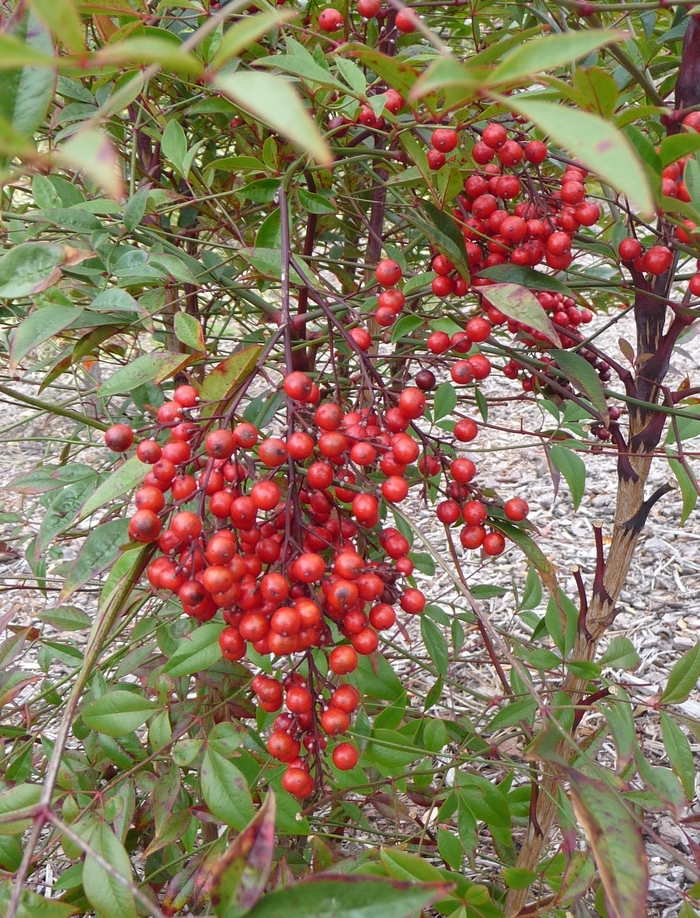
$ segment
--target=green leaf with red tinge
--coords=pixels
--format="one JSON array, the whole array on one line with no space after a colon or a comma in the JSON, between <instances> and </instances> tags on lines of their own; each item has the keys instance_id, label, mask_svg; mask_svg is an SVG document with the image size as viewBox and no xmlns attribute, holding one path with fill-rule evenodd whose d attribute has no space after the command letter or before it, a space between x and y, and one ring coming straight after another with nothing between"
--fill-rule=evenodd
<instances>
[{"instance_id":1,"label":"green leaf with red tinge","mask_svg":"<svg viewBox=\"0 0 700 918\"><path fill-rule=\"evenodd\" d=\"M195 317L184 312L176 312L174 319L174 329L176 337L184 344L196 352L205 353L206 347L203 330L201 324Z\"/></svg>"},{"instance_id":2,"label":"green leaf with red tinge","mask_svg":"<svg viewBox=\"0 0 700 918\"><path fill-rule=\"evenodd\" d=\"M34 295L46 289L58 281L61 276L60 266L66 262L66 246L43 243L26 243L10 248L0 259L0 299L15 299Z\"/></svg>"},{"instance_id":3,"label":"green leaf with red tinge","mask_svg":"<svg viewBox=\"0 0 700 918\"><path fill-rule=\"evenodd\" d=\"M241 918L257 903L264 891L271 869L275 843L275 798L273 792L269 791L264 803L257 814L232 843L214 869L211 892L211 902L214 912L221 918Z\"/></svg>"},{"instance_id":4,"label":"green leaf with red tinge","mask_svg":"<svg viewBox=\"0 0 700 918\"><path fill-rule=\"evenodd\" d=\"M603 781L589 777L572 768L566 768L574 810L578 821L583 827L592 849L606 894L610 918L637 918L647 913L646 898L649 876L647 857L641 832L637 821L618 793Z\"/></svg>"},{"instance_id":5,"label":"green leaf with red tinge","mask_svg":"<svg viewBox=\"0 0 700 918\"><path fill-rule=\"evenodd\" d=\"M455 886L447 882L413 883L370 876L338 874L327 878L322 875L301 881L287 888L276 890L261 899L253 909L247 914L246 918L351 918L408 918L449 894Z\"/></svg>"},{"instance_id":6,"label":"green leaf with red tinge","mask_svg":"<svg viewBox=\"0 0 700 918\"><path fill-rule=\"evenodd\" d=\"M67 306L56 304L48 304L32 311L17 327L11 337L9 367L14 373L21 362L35 348L66 329L83 314L84 310L80 307Z\"/></svg>"},{"instance_id":7,"label":"green leaf with red tinge","mask_svg":"<svg viewBox=\"0 0 700 918\"><path fill-rule=\"evenodd\" d=\"M561 340L544 309L532 291L525 287L510 283L501 283L482 288L483 297L508 318L524 325L544 335L549 341L557 346L561 346Z\"/></svg>"},{"instance_id":8,"label":"green leaf with red tinge","mask_svg":"<svg viewBox=\"0 0 700 918\"><path fill-rule=\"evenodd\" d=\"M234 353L209 371L203 382L200 394L202 402L218 403L203 408L202 415L207 416L220 410L219 403L228 398L242 382L246 380L254 370L259 356L262 351L262 347L258 345L252 345Z\"/></svg>"},{"instance_id":9,"label":"green leaf with red tinge","mask_svg":"<svg viewBox=\"0 0 700 918\"><path fill-rule=\"evenodd\" d=\"M21 894L15 918L68 918L79 913L80 909L68 903L60 901L56 898L48 898L25 888ZM6 915L14 884L12 879L0 880L0 914Z\"/></svg>"}]
</instances>

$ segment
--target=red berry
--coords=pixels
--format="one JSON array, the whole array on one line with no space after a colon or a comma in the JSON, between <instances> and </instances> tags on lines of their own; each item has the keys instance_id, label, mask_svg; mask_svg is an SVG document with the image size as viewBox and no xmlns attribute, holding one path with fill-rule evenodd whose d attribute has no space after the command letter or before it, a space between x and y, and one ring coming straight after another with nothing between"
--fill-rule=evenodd
<instances>
[{"instance_id":1,"label":"red berry","mask_svg":"<svg viewBox=\"0 0 700 918\"><path fill-rule=\"evenodd\" d=\"M356 766L358 759L358 751L351 743L341 743L336 746L332 754L333 764L340 770L350 770Z\"/></svg>"},{"instance_id":2,"label":"red berry","mask_svg":"<svg viewBox=\"0 0 700 918\"><path fill-rule=\"evenodd\" d=\"M395 23L398 30L404 34L408 34L413 32L417 29L418 17L412 9L406 8L402 8L396 15Z\"/></svg>"},{"instance_id":3,"label":"red berry","mask_svg":"<svg viewBox=\"0 0 700 918\"><path fill-rule=\"evenodd\" d=\"M485 554L493 556L501 554L505 548L505 537L499 532L489 532L484 538L481 547Z\"/></svg>"},{"instance_id":4,"label":"red berry","mask_svg":"<svg viewBox=\"0 0 700 918\"><path fill-rule=\"evenodd\" d=\"M132 429L127 424L116 424L109 428L104 435L104 441L107 447L111 450L118 453L123 452L130 448L133 443L134 437Z\"/></svg>"},{"instance_id":5,"label":"red berry","mask_svg":"<svg viewBox=\"0 0 700 918\"><path fill-rule=\"evenodd\" d=\"M318 18L318 22L321 29L325 32L334 32L343 26L343 16L338 10L331 8L327 8L321 12Z\"/></svg>"},{"instance_id":6,"label":"red berry","mask_svg":"<svg viewBox=\"0 0 700 918\"><path fill-rule=\"evenodd\" d=\"M504 508L505 515L512 521L521 521L525 519L529 511L529 507L526 501L520 498L511 498L505 503Z\"/></svg>"},{"instance_id":7,"label":"red berry","mask_svg":"<svg viewBox=\"0 0 700 918\"><path fill-rule=\"evenodd\" d=\"M375 276L378 283L384 287L393 287L402 279L402 270L399 264L395 261L391 259L385 259L379 262L375 270Z\"/></svg>"},{"instance_id":8,"label":"red berry","mask_svg":"<svg viewBox=\"0 0 700 918\"><path fill-rule=\"evenodd\" d=\"M438 128L433 133L431 137L431 143L434 149L443 153L451 152L456 148L458 141L458 134L454 129Z\"/></svg>"}]
</instances>

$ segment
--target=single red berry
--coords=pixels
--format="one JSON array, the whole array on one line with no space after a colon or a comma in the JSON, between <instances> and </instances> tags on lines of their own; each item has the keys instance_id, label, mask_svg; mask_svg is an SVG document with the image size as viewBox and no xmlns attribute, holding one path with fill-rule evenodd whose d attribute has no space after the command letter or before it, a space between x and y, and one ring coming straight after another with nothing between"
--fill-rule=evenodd
<instances>
[{"instance_id":1,"label":"single red berry","mask_svg":"<svg viewBox=\"0 0 700 918\"><path fill-rule=\"evenodd\" d=\"M393 287L402 279L402 270L399 264L392 259L385 259L379 262L375 270L375 276L378 283L384 287Z\"/></svg>"},{"instance_id":2,"label":"single red berry","mask_svg":"<svg viewBox=\"0 0 700 918\"><path fill-rule=\"evenodd\" d=\"M328 33L336 31L343 26L343 16L339 11L333 8L327 8L321 12L318 18L318 22L320 27L323 31Z\"/></svg>"},{"instance_id":3,"label":"single red berry","mask_svg":"<svg viewBox=\"0 0 700 918\"><path fill-rule=\"evenodd\" d=\"M505 537L499 532L494 531L487 534L484 538L481 547L485 554L493 556L501 554L505 548Z\"/></svg>"},{"instance_id":4,"label":"single red berry","mask_svg":"<svg viewBox=\"0 0 700 918\"><path fill-rule=\"evenodd\" d=\"M134 439L134 435L132 430L127 424L117 424L110 427L104 434L104 442L109 449L115 452L120 453L129 449L133 443Z\"/></svg>"},{"instance_id":5,"label":"single red berry","mask_svg":"<svg viewBox=\"0 0 700 918\"><path fill-rule=\"evenodd\" d=\"M417 30L418 16L412 9L407 8L402 8L396 15L395 23L398 30L406 35L412 33Z\"/></svg>"},{"instance_id":6,"label":"single red berry","mask_svg":"<svg viewBox=\"0 0 700 918\"><path fill-rule=\"evenodd\" d=\"M521 521L525 519L529 511L529 506L525 500L520 498L511 498L505 503L504 508L505 515L512 521Z\"/></svg>"},{"instance_id":7,"label":"single red berry","mask_svg":"<svg viewBox=\"0 0 700 918\"><path fill-rule=\"evenodd\" d=\"M431 137L431 143L434 149L443 153L451 152L456 148L458 141L458 134L454 129L438 128L433 133Z\"/></svg>"},{"instance_id":8,"label":"single red berry","mask_svg":"<svg viewBox=\"0 0 700 918\"><path fill-rule=\"evenodd\" d=\"M333 751L332 756L334 765L341 771L349 770L355 767L359 757L357 749L351 743L339 743Z\"/></svg>"}]
</instances>

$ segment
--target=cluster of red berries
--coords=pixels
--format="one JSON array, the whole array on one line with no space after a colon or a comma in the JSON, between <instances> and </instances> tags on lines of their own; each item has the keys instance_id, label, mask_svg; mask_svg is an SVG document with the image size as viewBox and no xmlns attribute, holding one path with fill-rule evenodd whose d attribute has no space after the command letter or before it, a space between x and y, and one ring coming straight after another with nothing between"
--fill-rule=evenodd
<instances>
[{"instance_id":1,"label":"cluster of red berries","mask_svg":"<svg viewBox=\"0 0 700 918\"><path fill-rule=\"evenodd\" d=\"M336 738L347 732L350 725L350 717L360 704L360 694L356 687L348 683L333 685L327 682L321 687L321 678L317 672L312 691L308 680L297 673L291 673L283 682L261 673L253 679L252 686L261 708L269 712L278 712L283 706L287 709L275 718L266 748L272 757L288 766L281 780L283 787L294 796L305 799L314 790L314 782L309 769L309 756L316 756L327 747L327 737ZM351 770L357 763L359 756L357 748L349 742L339 742L333 748L332 761L340 771ZM336 662L341 669L346 669L339 658L344 655L347 659L343 662L353 669L357 664L357 656L352 660L349 646L343 645L335 648L331 655L336 654Z\"/></svg>"},{"instance_id":2,"label":"cluster of red berries","mask_svg":"<svg viewBox=\"0 0 700 918\"><path fill-rule=\"evenodd\" d=\"M150 562L146 573L153 590L176 595L185 613L201 622L211 620L220 609L226 626L219 635L222 655L231 661L244 658L249 644L260 654L290 655L316 647L328 648L330 673L340 676L356 668L359 654L369 655L378 648L379 634L396 622L396 604L407 614L421 614L427 600L420 589L399 586L400 577L413 573L409 541L398 529L380 525L381 506L405 500L411 486L446 471L452 487L465 492L477 469L465 456L448 461L406 431L426 411L426 396L420 386L407 386L387 411L346 411L334 401L320 402L318 387L306 374L295 370L284 377L283 388L299 424L285 437L262 437L258 428L244 420L223 423L198 415L198 392L190 385L176 387L173 398L158 409L157 420L168 441L150 438L139 441L135 454L151 468L134 496L136 509L129 522L129 537L141 543L156 543L161 553ZM334 703L325 707L317 685L310 716L315 755L325 743L325 736L345 732L350 712ZM118 423L105 432L106 445L122 453L135 442L131 427ZM260 681L268 695L257 693L266 711L282 703L281 689ZM294 720L291 738L309 728L302 711L290 707L288 691L286 706ZM465 418L457 424L455 439L465 441L476 435L475 423ZM334 750L334 762L349 763L352 755ZM309 781L298 784L298 775L287 782L308 794ZM334 646L333 627L344 641ZM307 774L314 757L305 757Z\"/></svg>"},{"instance_id":3,"label":"cluster of red berries","mask_svg":"<svg viewBox=\"0 0 700 918\"><path fill-rule=\"evenodd\" d=\"M436 506L436 514L439 520L447 526L459 523L461 527L459 535L461 546L471 550L480 549L487 555L495 556L501 554L505 548L505 540L503 534L496 530L487 530L485 525L488 518L487 506L480 500L471 497L465 501L459 490L455 489L451 492L455 495L441 502ZM526 501L520 498L511 498L505 503L503 508L506 518L514 522L521 522L525 520L529 511L529 507Z\"/></svg>"},{"instance_id":4,"label":"cluster of red berries","mask_svg":"<svg viewBox=\"0 0 700 918\"><path fill-rule=\"evenodd\" d=\"M580 227L593 225L600 219L600 209L595 202L586 200L585 182L588 171L579 166L568 166L547 195L536 201L517 201L523 189L521 179L512 171L525 163L538 167L548 156L546 143L535 140L524 143L509 137L506 128L498 122L492 122L483 130L481 138L472 148L471 155L477 167L464 181L464 194L459 196L454 216L462 226L470 269L474 273L480 270L509 262L519 266L533 267L544 261L550 268L564 271L572 262L573 237ZM476 277L472 284L477 286L484 281Z\"/></svg>"}]
</instances>

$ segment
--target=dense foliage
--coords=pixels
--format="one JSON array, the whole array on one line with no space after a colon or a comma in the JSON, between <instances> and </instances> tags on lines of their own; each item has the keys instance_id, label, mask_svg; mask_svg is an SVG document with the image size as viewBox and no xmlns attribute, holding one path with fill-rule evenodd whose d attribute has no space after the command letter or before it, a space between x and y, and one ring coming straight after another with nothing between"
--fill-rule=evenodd
<instances>
[{"instance_id":1,"label":"dense foliage","mask_svg":"<svg viewBox=\"0 0 700 918\"><path fill-rule=\"evenodd\" d=\"M694 512L698 489L687 442L699 432L694 380L665 384L675 349L692 341L700 291L700 20L689 3L502 2L281 4L165 2L153 10L135 0L28 0L6 10L0 38L0 154L4 253L0 258L0 296L5 316L3 397L47 419L43 461L14 480L24 508L1 517L47 603L38 625L19 627L1 644L4 756L0 794L0 903L7 918L192 914L408 918L426 909L457 918L574 914L628 918L647 914L644 827L660 811L684 826L695 795L693 749L700 724L681 709L700 677L700 645L679 657L654 708L641 710L624 674L640 661L629 637L607 638L646 518L671 487L647 488L652 461L667 462L682 496L682 523ZM540 440L554 478L566 481L576 509L585 493L587 454L604 454L618 468L614 514L594 531L597 565L562 579L528 519L527 482L502 495L481 481L476 446L487 436L495 402L541 406ZM485 608L506 591L487 576L507 548L520 553L529 573L512 587L517 629L496 629ZM478 635L479 665L492 671L497 697L464 685L459 664L470 634ZM667 759L650 762L634 731L641 714L659 721ZM606 351L600 335L632 312L637 340ZM694 915L700 892L692 885L679 903L682 918ZM438 603L424 584L435 574L451 587ZM690 836L686 871L697 876L698 848Z\"/></svg>"}]
</instances>

